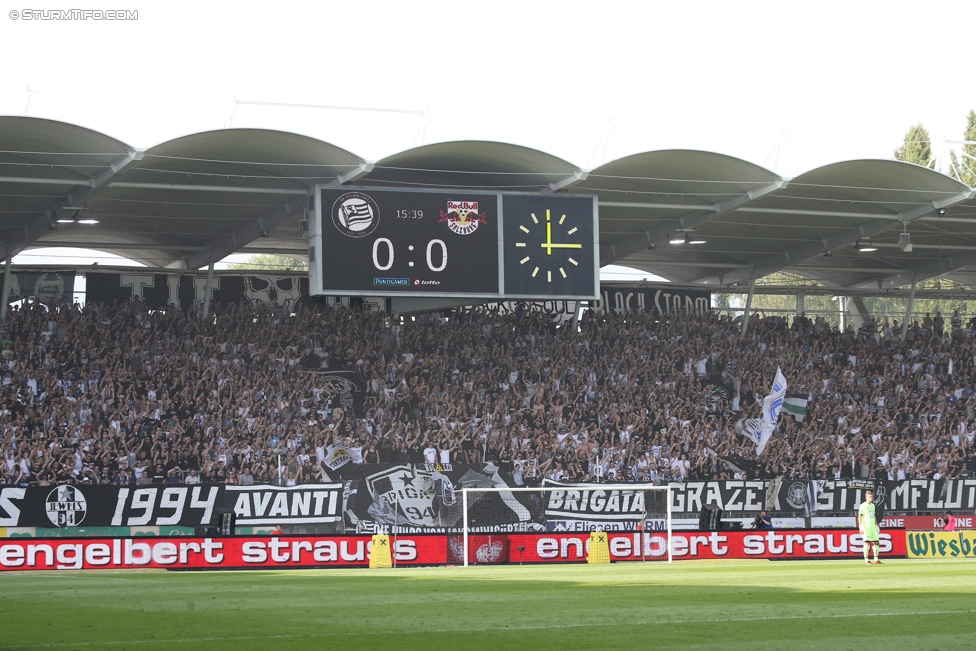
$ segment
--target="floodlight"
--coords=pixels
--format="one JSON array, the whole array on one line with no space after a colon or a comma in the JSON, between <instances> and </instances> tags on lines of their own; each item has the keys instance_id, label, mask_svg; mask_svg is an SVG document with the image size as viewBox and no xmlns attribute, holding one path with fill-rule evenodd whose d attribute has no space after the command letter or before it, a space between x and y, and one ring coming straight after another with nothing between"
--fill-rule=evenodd
<instances>
[{"instance_id":1,"label":"floodlight","mask_svg":"<svg viewBox=\"0 0 976 651\"><path fill-rule=\"evenodd\" d=\"M901 250L906 253L911 253L913 249L913 246L911 242L910 233L906 231L900 234L899 241L898 245Z\"/></svg>"},{"instance_id":2,"label":"floodlight","mask_svg":"<svg viewBox=\"0 0 976 651\"><path fill-rule=\"evenodd\" d=\"M868 238L868 244L861 244L860 238L855 245L855 249L860 252L870 252L877 251L877 247L873 247L873 242L871 238Z\"/></svg>"}]
</instances>

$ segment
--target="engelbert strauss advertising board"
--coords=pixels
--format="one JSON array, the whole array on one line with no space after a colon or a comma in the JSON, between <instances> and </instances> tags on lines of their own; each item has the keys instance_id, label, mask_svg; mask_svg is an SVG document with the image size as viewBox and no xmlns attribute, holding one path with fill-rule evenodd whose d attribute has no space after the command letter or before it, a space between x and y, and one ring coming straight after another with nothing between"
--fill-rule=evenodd
<instances>
[{"instance_id":1,"label":"engelbert strauss advertising board","mask_svg":"<svg viewBox=\"0 0 976 651\"><path fill-rule=\"evenodd\" d=\"M368 536L240 536L221 538L183 538L11 539L0 541L0 570L128 569L149 568L174 569L296 568L367 567L373 541ZM793 531L775 532L674 532L671 547L674 560L741 559L829 559L858 558L863 548L863 536L852 530ZM468 551L470 563L550 563L585 562L590 538L588 533L539 533L473 536ZM458 537L440 534L395 535L391 542L394 562L398 565L441 565L460 562L456 553L449 553L449 547L458 543ZM608 533L610 557L615 561L667 561L667 537L662 533ZM881 553L887 556L905 556L905 533L900 530L881 534Z\"/></svg>"}]
</instances>

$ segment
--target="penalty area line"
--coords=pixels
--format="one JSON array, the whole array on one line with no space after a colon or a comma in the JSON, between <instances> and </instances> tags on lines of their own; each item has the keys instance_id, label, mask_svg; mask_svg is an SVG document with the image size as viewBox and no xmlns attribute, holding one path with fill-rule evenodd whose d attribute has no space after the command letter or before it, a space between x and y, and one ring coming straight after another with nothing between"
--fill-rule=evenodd
<instances>
[{"instance_id":1,"label":"penalty area line","mask_svg":"<svg viewBox=\"0 0 976 651\"><path fill-rule=\"evenodd\" d=\"M755 622L798 620L814 620L875 617L927 616L976 613L976 610L942 610L936 611L892 612L878 613L846 613L826 615L794 615L727 618L654 620L631 622L606 622L496 627L431 629L415 630L352 631L340 633L322 633L211 637L63 643L39 643L6 645L6 649L33 648L47 648L190 643L339 637L354 635L389 635L455 633L497 631L517 631L586 628L614 626L636 626L684 624Z\"/></svg>"}]
</instances>

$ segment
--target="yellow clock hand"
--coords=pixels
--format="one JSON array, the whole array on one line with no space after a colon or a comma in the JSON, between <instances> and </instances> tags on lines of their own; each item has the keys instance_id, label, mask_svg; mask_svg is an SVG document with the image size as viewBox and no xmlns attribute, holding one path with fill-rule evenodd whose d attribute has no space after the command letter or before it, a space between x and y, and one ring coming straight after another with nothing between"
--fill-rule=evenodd
<instances>
[{"instance_id":1,"label":"yellow clock hand","mask_svg":"<svg viewBox=\"0 0 976 651\"><path fill-rule=\"evenodd\" d=\"M552 244L551 225L551 218L550 211L547 209L547 242L540 244L541 247L547 249L547 255L552 255L552 249L556 248L579 249L583 248L581 244Z\"/></svg>"},{"instance_id":2,"label":"yellow clock hand","mask_svg":"<svg viewBox=\"0 0 976 651\"><path fill-rule=\"evenodd\" d=\"M540 247L549 249L549 254L551 254L551 249L556 248L566 248L581 249L583 245L579 244L540 244Z\"/></svg>"}]
</instances>

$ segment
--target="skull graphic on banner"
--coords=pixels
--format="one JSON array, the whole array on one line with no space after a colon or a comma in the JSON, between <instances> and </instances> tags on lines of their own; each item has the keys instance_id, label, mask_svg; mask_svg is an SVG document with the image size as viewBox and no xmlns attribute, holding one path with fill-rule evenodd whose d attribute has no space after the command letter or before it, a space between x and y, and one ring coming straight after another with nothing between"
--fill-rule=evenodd
<instances>
[{"instance_id":1,"label":"skull graphic on banner","mask_svg":"<svg viewBox=\"0 0 976 651\"><path fill-rule=\"evenodd\" d=\"M245 288L244 292L249 301L253 303L274 304L284 307L294 307L301 297L299 277L289 276L255 275L244 275Z\"/></svg>"}]
</instances>

